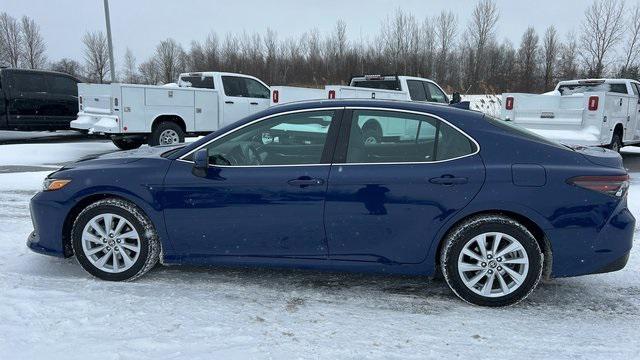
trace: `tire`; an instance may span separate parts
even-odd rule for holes
[[[151,269],[159,260],[160,245],[156,231],[153,225],[146,215],[135,205],[125,200],[111,198],[98,201],[88,206],[80,212],[73,225],[71,235],[71,239],[73,250],[81,266],[90,274],[101,279],[111,281],[131,281],[141,276]],[[111,227],[113,231],[125,236],[122,240],[117,236],[109,238],[108,233],[103,238],[90,222],[95,219],[107,215],[112,215]],[[99,219],[96,225],[104,233],[106,220],[101,223]],[[121,231],[118,231],[118,225],[124,220]],[[133,240],[132,233],[136,234],[139,241]],[[99,263],[106,257],[106,261],[102,267]],[[128,265],[125,259],[125,254],[129,260]],[[118,263],[114,266],[114,259]],[[89,253],[96,251],[94,255]],[[136,251],[131,250],[137,247]]]
[[[607,148],[608,148],[619,153],[620,153],[620,150],[623,146],[622,138],[622,134],[619,132],[614,132],[611,143]]]
[[[167,121],[163,121],[155,127],[151,135],[148,140],[149,146],[166,145],[170,145],[184,142],[185,134],[181,127],[176,123]]]
[[[363,136],[363,140],[365,144],[374,144],[382,142],[382,130],[379,124],[376,120],[369,120],[364,124],[362,132]]]
[[[130,150],[139,148],[143,143],[143,139],[131,138],[123,138],[113,137],[112,140],[115,146],[122,150]]]
[[[476,305],[494,307],[513,305],[525,299],[537,286],[542,276],[543,264],[543,254],[535,238],[523,225],[508,217],[501,215],[481,215],[470,218],[449,233],[442,248],[441,259],[441,271],[447,283],[453,292],[464,301]],[[494,254],[492,247],[499,235],[498,250]],[[486,255],[483,255],[479,248],[481,242],[485,242]],[[506,248],[514,248],[519,250],[500,254]],[[477,259],[468,255],[469,250],[476,254]],[[466,266],[464,271],[460,265]]]

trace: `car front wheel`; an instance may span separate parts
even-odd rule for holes
[[[116,281],[132,280],[143,275],[158,262],[160,247],[156,232],[151,222],[147,217],[138,207],[131,203],[120,199],[104,199],[91,204],[81,211],[73,224],[71,238],[74,252],[81,266],[89,273],[103,280]]]
[[[441,259],[441,269],[447,283],[457,296],[470,303],[483,306],[503,306],[515,304],[524,299],[534,290],[542,277],[543,261],[543,254],[535,238],[523,225],[508,217],[500,215],[483,215],[471,218],[452,231],[447,238],[442,250]]]

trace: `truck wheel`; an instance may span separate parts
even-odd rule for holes
[[[378,122],[374,119],[370,119],[364,124],[362,133],[365,144],[373,144],[380,143],[382,139],[382,130]]]
[[[175,123],[165,121],[157,125],[149,138],[148,144],[151,146],[164,145],[172,145],[184,142],[185,134],[181,127]]]
[[[611,144],[607,147],[610,149],[619,153],[621,148],[623,147],[622,136],[619,132],[615,132],[612,139]]]
[[[130,150],[139,148],[142,144],[144,139],[140,138],[127,138],[113,137],[112,140],[115,146],[122,150]]]

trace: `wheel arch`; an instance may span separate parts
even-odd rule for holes
[[[152,133],[160,123],[165,122],[169,122],[177,124],[181,128],[183,132],[187,132],[186,126],[186,122],[184,120],[180,115],[176,114],[162,114],[155,117],[152,122],[151,129]]]
[[[141,212],[148,217],[156,228],[158,235],[161,249],[165,247],[165,243],[161,239],[165,238],[163,229],[165,228],[153,220],[156,218],[151,213],[152,209],[148,206],[140,199],[133,196],[128,196],[120,191],[99,191],[95,192],[87,193],[81,195],[76,198],[76,202],[66,215],[63,223],[61,236],[65,257],[69,257],[74,255],[71,243],[71,231],[75,220],[82,210],[91,204],[104,199],[120,199],[131,203],[138,207]]]
[[[441,253],[442,247],[446,241],[448,235],[460,225],[469,218],[481,215],[500,215],[511,218],[521,224],[534,236],[544,255],[543,273],[543,277],[548,278],[551,276],[553,263],[553,251],[551,243],[544,230],[539,223],[535,221],[529,216],[523,214],[522,212],[511,209],[487,209],[469,212],[452,220],[448,226],[444,226],[437,238],[436,245],[431,247],[430,256],[434,261],[434,268],[439,270],[439,264],[441,260]]]

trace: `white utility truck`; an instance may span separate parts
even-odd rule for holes
[[[519,93],[506,93],[502,95],[503,103],[502,118],[515,123],[539,135],[570,145],[605,146],[617,151],[624,145],[640,144],[640,81],[625,79],[584,79],[559,82],[554,91],[539,95]]]
[[[459,94],[454,94],[454,101],[450,101],[443,89],[435,82],[429,79],[407,76],[385,75],[365,75],[350,78],[349,86],[335,85],[328,85],[321,89],[284,86],[272,86],[271,104],[276,105],[291,102],[318,99],[377,99],[411,101],[430,102],[448,104],[461,101]],[[381,142],[384,138],[401,138],[406,134],[410,134],[412,129],[406,129],[402,126],[395,126],[400,123],[383,117],[369,119],[360,124],[364,138],[367,143]]]
[[[115,145],[122,149],[131,149],[139,147],[146,141],[151,145],[183,143],[185,135],[204,135],[236,121],[252,113],[268,108],[270,104],[270,89],[265,83],[254,77],[240,74],[216,72],[193,72],[180,74],[177,86],[154,86],[113,83],[109,84],[78,84],[79,113],[77,119],[71,122],[72,128],[91,133],[110,136]]]

